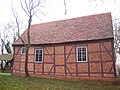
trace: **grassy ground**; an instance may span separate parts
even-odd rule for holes
[[[119,77],[117,81],[113,83],[109,82],[105,82],[93,81],[74,81],[60,80],[52,79],[36,78],[32,78],[26,79],[25,77],[21,77],[8,75],[0,75],[0,90],[120,90],[120,79]]]
[[[0,73],[0,75],[11,75],[11,73]]]

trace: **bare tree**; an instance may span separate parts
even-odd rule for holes
[[[13,41],[10,39],[13,39],[14,41],[15,35],[12,35],[15,33],[14,29],[16,28],[12,25],[14,25],[11,21],[9,22],[8,23],[1,26],[0,40],[1,42],[0,46],[1,50],[1,55],[3,55],[5,53],[12,53],[12,45]],[[5,70],[4,69],[3,64],[3,60],[1,60],[1,70]],[[14,32],[13,33],[13,31],[14,31]],[[13,38],[13,36],[14,36],[14,37]],[[6,50],[6,51],[5,52],[5,50]],[[4,59],[4,61],[5,61],[5,60]],[[4,72],[5,71],[3,71],[3,72]]]
[[[12,9],[13,15],[14,15],[17,28],[18,34],[19,39],[21,40],[23,44],[26,48],[25,64],[25,71],[26,77],[29,77],[28,66],[28,59],[30,44],[31,46],[30,39],[30,30],[33,17],[33,16],[37,16],[37,12],[39,12],[41,7],[43,6],[41,4],[45,1],[41,0],[20,0],[20,5],[23,11],[24,11],[28,18],[27,33],[27,42],[23,41],[25,40],[20,36],[20,29],[21,31],[20,25],[20,21],[18,17],[18,15],[16,11],[14,11],[13,7]]]
[[[114,21],[114,37],[115,49],[116,53],[118,50],[120,53],[120,23],[119,19],[117,20],[116,18]]]
[[[1,54],[3,54],[5,49],[5,43],[6,45],[9,41],[9,45],[12,51],[12,45],[15,41],[17,37],[17,33],[15,25],[15,23],[11,21],[10,21],[6,24],[2,25],[1,30],[0,36],[1,44],[0,43],[1,50]]]
[[[7,31],[9,34],[9,38],[13,38],[12,39],[11,43],[14,43],[17,38],[17,34],[18,32],[16,30],[15,22],[11,21],[10,21],[4,26]]]
[[[67,9],[66,4],[66,0],[64,0],[64,4],[65,10],[65,16],[67,13]]]
[[[5,28],[1,30],[3,31],[0,33],[0,34],[1,46],[0,44],[1,48],[1,54],[5,53],[4,52],[5,42],[6,41],[8,37],[8,33]],[[2,34],[2,35],[1,36],[1,34]]]

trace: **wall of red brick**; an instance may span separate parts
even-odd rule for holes
[[[30,48],[29,53],[29,57],[28,70],[30,75],[35,76],[48,75],[46,76],[53,75],[68,76],[68,78],[71,77],[89,77],[89,79],[94,77],[95,78],[115,78],[115,74],[114,59],[112,42],[110,41],[103,41],[99,42],[97,41],[95,42],[79,43],[54,45],[39,46],[34,46]],[[14,63],[13,68],[13,74],[15,74],[20,75],[25,73],[24,71],[25,59],[25,55],[20,53],[20,48],[22,47],[15,47]],[[88,62],[76,62],[76,47],[80,47],[78,46],[87,46],[88,50]],[[34,53],[36,48],[43,48],[44,54],[44,58],[43,63],[35,63],[34,61],[35,57]]]

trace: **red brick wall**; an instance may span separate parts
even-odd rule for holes
[[[80,44],[80,43],[67,44],[53,45],[43,46],[45,47],[39,46],[40,47],[35,46],[30,48],[29,55],[28,72],[29,70],[30,75],[64,75],[68,76],[85,77],[97,77],[114,78],[115,76],[114,59],[113,53],[113,49],[112,42],[110,41],[103,41],[99,42],[95,41],[97,42],[89,42]],[[13,74],[24,74],[25,55],[20,53],[20,47],[15,47],[14,63],[13,68]],[[76,47],[80,47],[78,46],[87,46],[88,50],[88,62],[76,62]],[[43,63],[35,63],[34,61],[35,57],[34,56],[35,48],[41,48],[43,49],[44,57]]]

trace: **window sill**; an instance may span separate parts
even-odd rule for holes
[[[35,61],[34,63],[37,64],[39,64],[44,63],[42,61],[40,62]]]
[[[77,61],[77,63],[87,63],[89,61]]]

